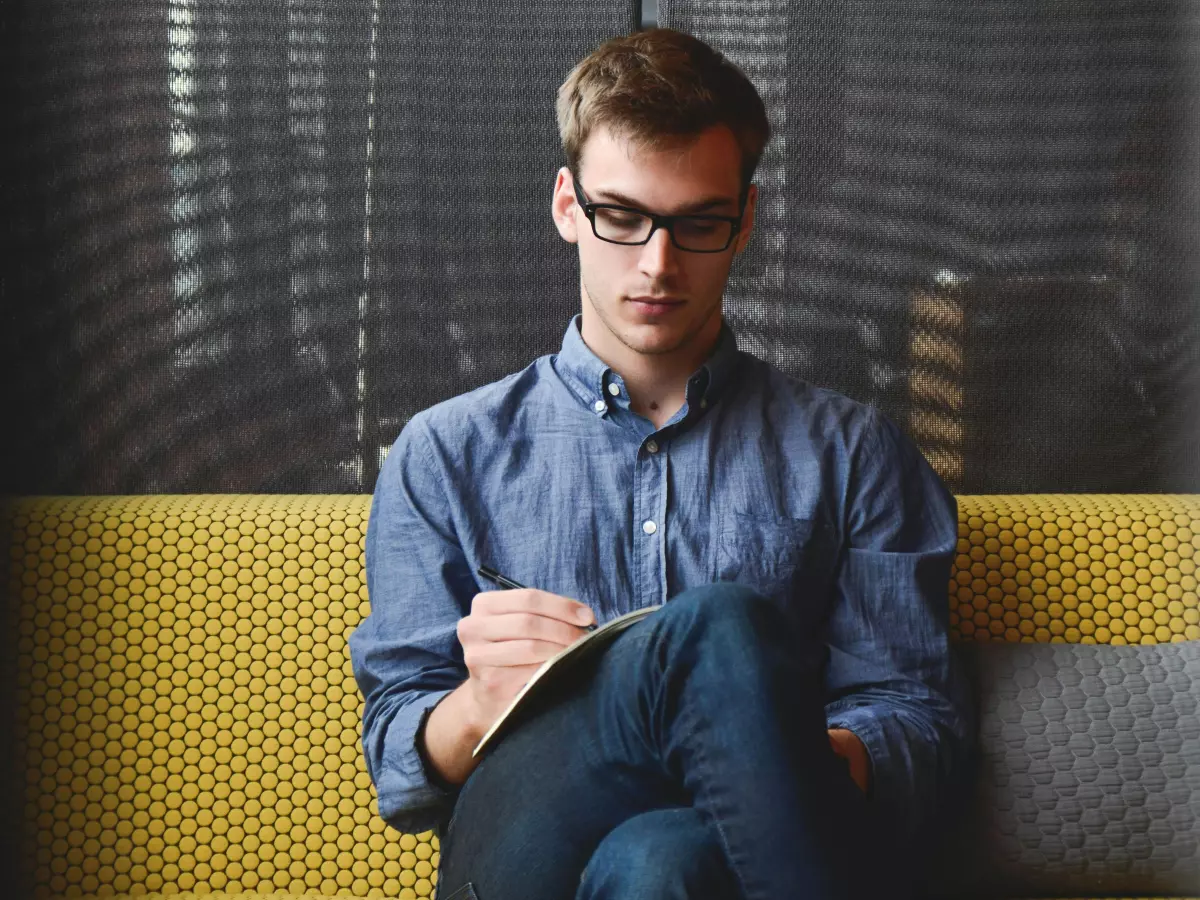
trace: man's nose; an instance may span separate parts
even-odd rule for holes
[[[660,227],[654,231],[649,240],[642,248],[640,259],[640,268],[645,274],[658,276],[667,275],[677,271],[679,262],[678,255],[680,251],[672,243],[671,236],[666,228]]]

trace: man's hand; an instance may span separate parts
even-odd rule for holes
[[[864,744],[853,732],[846,729],[829,729],[828,733],[833,750],[836,754],[849,760],[851,777],[864,793],[868,791],[870,780],[870,759]]]
[[[499,716],[542,663],[582,637],[586,633],[583,628],[596,620],[589,607],[570,598],[534,589],[486,591],[474,597],[470,614],[459,621],[457,631],[469,677],[464,687],[470,698],[470,723],[481,736]]]
[[[582,627],[596,621],[589,607],[570,598],[532,589],[483,592],[474,597],[470,614],[458,622],[457,631],[470,677],[434,707],[419,738],[424,757],[442,781],[455,785],[462,784],[477,764],[472,755],[474,747],[541,664],[586,634]]]

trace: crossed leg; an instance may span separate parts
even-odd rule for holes
[[[797,635],[778,605],[736,585],[715,585],[686,592],[615,640],[589,671],[573,681],[500,742],[463,786],[443,842],[439,896],[448,897],[470,883],[478,900],[600,898],[719,896],[711,889],[725,877],[731,899],[768,900],[791,897],[862,899],[883,887],[873,858],[882,846],[870,807],[827,738],[820,675],[825,660],[823,644]],[[650,894],[664,883],[677,893]],[[621,871],[620,858],[628,855],[628,871]]]

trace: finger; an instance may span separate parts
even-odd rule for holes
[[[507,613],[495,615],[472,616],[463,621],[460,637],[465,633],[468,640],[485,641],[536,640],[568,646],[586,633],[582,627],[566,623],[558,619],[532,613]]]
[[[530,613],[556,619],[573,625],[586,625],[594,622],[595,618],[590,607],[571,598],[539,590],[526,588],[515,590],[487,591],[474,596],[471,615],[499,615],[511,613]]]
[[[464,648],[464,661],[469,669],[527,666],[538,666],[563,650],[561,645],[535,640],[516,640],[512,641],[486,642]]]

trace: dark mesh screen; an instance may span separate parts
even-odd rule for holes
[[[1200,342],[1198,338],[1200,83],[1195,4],[1154,2],[954,2],[658,0],[659,24],[690,31],[714,44],[750,74],[766,97],[776,134],[759,172],[763,193],[755,240],[727,294],[727,317],[754,351],[793,373],[878,405],[907,429],[955,490],[972,491],[1200,491]]]
[[[3,265],[4,353],[12,430],[3,489],[20,493],[211,492],[356,492],[372,490],[382,455],[409,416],[423,407],[523,366],[556,346],[580,299],[572,256],[552,228],[548,201],[561,156],[553,114],[554,92],[574,63],[599,42],[634,28],[636,11],[631,0],[444,4],[350,0],[91,0],[51,0],[8,11],[15,130],[8,132],[8,233],[17,250]]]
[[[605,38],[631,30],[639,14],[635,2],[442,3],[365,1],[46,0],[5,8],[7,78],[6,253],[0,283],[8,422],[6,492],[372,491],[382,454],[416,410],[517,369],[556,346],[579,301],[574,255],[554,232],[547,207],[560,154],[553,119],[553,92],[573,63]],[[763,193],[753,250],[735,267],[726,307],[745,347],[791,372],[878,405],[910,432],[957,491],[1200,490],[1200,343],[1197,339],[1199,231],[1196,13],[1185,2],[1059,2],[680,2],[659,0],[658,20],[708,38],[747,70],[766,97],[777,133],[759,172]]]

